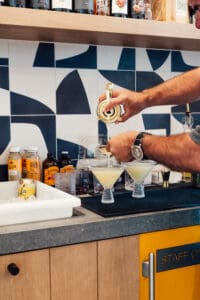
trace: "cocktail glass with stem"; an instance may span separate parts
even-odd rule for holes
[[[102,158],[92,159],[88,160],[89,162],[89,167],[93,174],[103,187],[103,190],[101,198],[101,203],[105,204],[109,204],[114,203],[114,198],[112,190],[113,186],[124,170],[124,167],[119,163],[112,157],[110,155],[106,155],[106,156]]]
[[[135,160],[124,164],[126,172],[130,175],[133,180],[133,188],[132,197],[137,198],[144,198],[145,196],[144,185],[144,181],[145,179],[152,169],[156,164],[156,162],[151,160],[145,160],[137,161]]]

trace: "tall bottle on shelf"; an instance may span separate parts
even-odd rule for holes
[[[30,8],[36,9],[40,9],[49,10],[50,8],[50,0],[30,0]]]
[[[140,19],[144,19],[145,17],[145,1],[143,0],[130,0],[130,4],[129,15],[130,18]]]
[[[73,1],[71,0],[51,0],[51,10],[58,11],[68,12],[72,12],[73,10]]]
[[[70,158],[69,153],[68,151],[63,151],[62,150],[61,155],[58,162],[59,168],[60,173],[63,173],[72,171],[74,168],[74,167]]]
[[[95,13],[97,15],[110,16],[111,12],[110,9],[111,11],[111,0],[97,0],[94,2],[96,6]]]
[[[74,0],[74,12],[81,13],[90,14],[94,14],[94,1],[92,0]]]
[[[111,16],[120,17],[126,17],[124,18],[128,17],[128,0],[111,0]]]

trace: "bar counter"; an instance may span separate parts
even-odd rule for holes
[[[150,232],[199,225],[200,223],[200,205],[193,203],[193,206],[146,212],[121,216],[115,216],[107,218],[101,216],[81,206],[75,209],[72,217],[70,218],[40,222],[10,225],[11,226],[0,226],[0,255],[5,254],[14,253],[60,246],[113,238],[140,234]],[[196,200],[200,199],[200,190],[194,189],[190,189],[197,196]]]

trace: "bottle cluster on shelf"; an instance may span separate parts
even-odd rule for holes
[[[3,6],[19,7],[26,8],[39,9],[59,11],[89,14],[122,17],[127,18],[152,19],[151,2],[153,0],[84,0],[86,1],[78,0],[0,0],[0,5]]]

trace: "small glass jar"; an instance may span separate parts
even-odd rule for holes
[[[20,180],[22,176],[22,157],[20,151],[20,147],[16,147],[11,147],[9,152],[8,161],[8,179],[9,181]]]
[[[29,146],[24,149],[23,162],[23,178],[30,178],[36,180],[41,180],[41,163],[40,158],[38,154],[38,147],[33,146]]]

